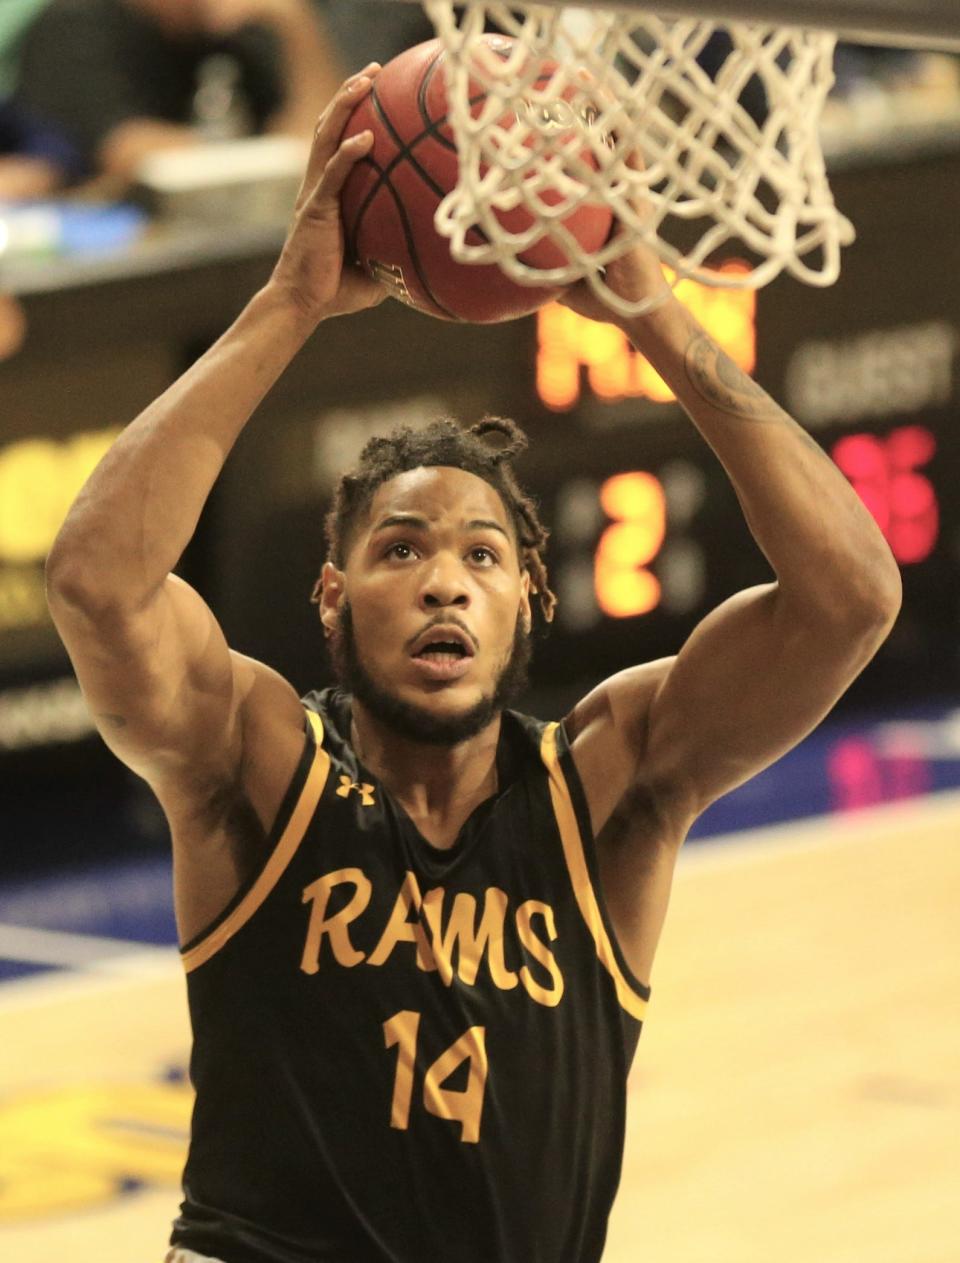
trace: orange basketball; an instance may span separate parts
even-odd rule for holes
[[[456,186],[459,158],[448,119],[444,49],[439,40],[431,40],[405,51],[382,68],[369,95],[358,105],[345,128],[344,137],[369,129],[375,134],[371,152],[353,168],[342,194],[342,210],[347,256],[385,284],[394,296],[424,312],[441,318],[477,323],[501,322],[529,314],[562,293],[562,287],[521,285],[506,276],[497,264],[462,264],[452,259],[449,241],[435,230],[434,215],[442,199]],[[562,221],[585,250],[600,249],[611,232],[612,215],[607,206],[584,204]],[[541,269],[567,265],[568,260],[560,245],[545,234],[518,257],[524,264]],[[523,206],[497,216],[510,232],[523,232],[534,220]],[[513,41],[502,35],[483,36],[494,52],[506,56]],[[545,62],[537,86],[548,84],[555,66]],[[485,240],[477,229],[471,229],[467,240],[479,245]],[[485,98],[481,91],[471,99],[475,112],[482,108]],[[596,167],[596,160],[587,149],[582,156]],[[541,196],[549,204],[550,190]]]

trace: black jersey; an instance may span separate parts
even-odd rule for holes
[[[432,847],[349,746],[350,698],[332,689],[306,697],[305,747],[262,869],[212,927],[183,949],[194,1038],[191,1073],[197,1094],[181,1211],[171,1241],[230,1263],[591,1263],[601,1258],[608,1216],[620,1176],[628,1073],[650,990],[632,975],[616,943],[601,895],[586,805],[562,727],[506,711],[497,752],[498,791],[474,811],[449,851]]]

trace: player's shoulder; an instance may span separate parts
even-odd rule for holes
[[[609,729],[614,736],[627,742],[635,748],[637,740],[642,740],[651,703],[667,677],[676,659],[671,656],[630,667],[605,679],[582,698],[564,718],[564,727],[571,743],[575,743],[593,731]]]
[[[241,697],[241,717],[244,749],[247,753],[266,743],[275,742],[278,734],[285,734],[292,740],[303,734],[305,722],[304,706],[295,688],[281,673],[261,662],[231,649],[231,661]]]

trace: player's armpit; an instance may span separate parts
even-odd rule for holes
[[[892,619],[856,613],[830,615],[788,597],[775,583],[741,591],[718,607],[697,626],[666,673],[650,701],[644,755],[651,782],[670,811],[693,820],[713,801],[751,778],[795,746],[819,724],[875,654],[892,627]]]
[[[579,702],[564,722],[572,753],[587,799],[594,835],[598,836],[627,801],[636,802],[638,793],[649,799],[652,792],[644,755],[647,740],[648,718],[651,703],[676,660],[670,657],[629,668],[605,680]],[[669,822],[663,822],[667,832],[673,827]]]
[[[677,810],[653,779],[656,773],[645,756],[651,703],[677,659],[667,658],[625,670],[601,683],[564,720],[574,760],[586,796],[593,829],[600,884],[620,949],[637,979],[649,980],[668,904],[676,858],[690,824],[689,818]]]

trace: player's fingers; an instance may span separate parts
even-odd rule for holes
[[[646,171],[646,163],[642,151],[634,145],[628,150],[625,161],[627,166],[631,169],[640,172]]]
[[[373,131],[365,130],[342,142],[327,163],[316,191],[315,200],[318,202],[337,201],[352,167],[369,152],[373,144],[374,138]]]
[[[315,133],[301,192],[313,189],[338,146],[340,137],[353,110],[369,91],[380,67],[375,61],[344,81],[320,116]]]
[[[653,221],[654,210],[649,194],[649,183],[646,177],[646,164],[643,153],[633,143],[625,155],[624,165],[632,184],[629,194],[629,202],[639,224],[648,225]]]

